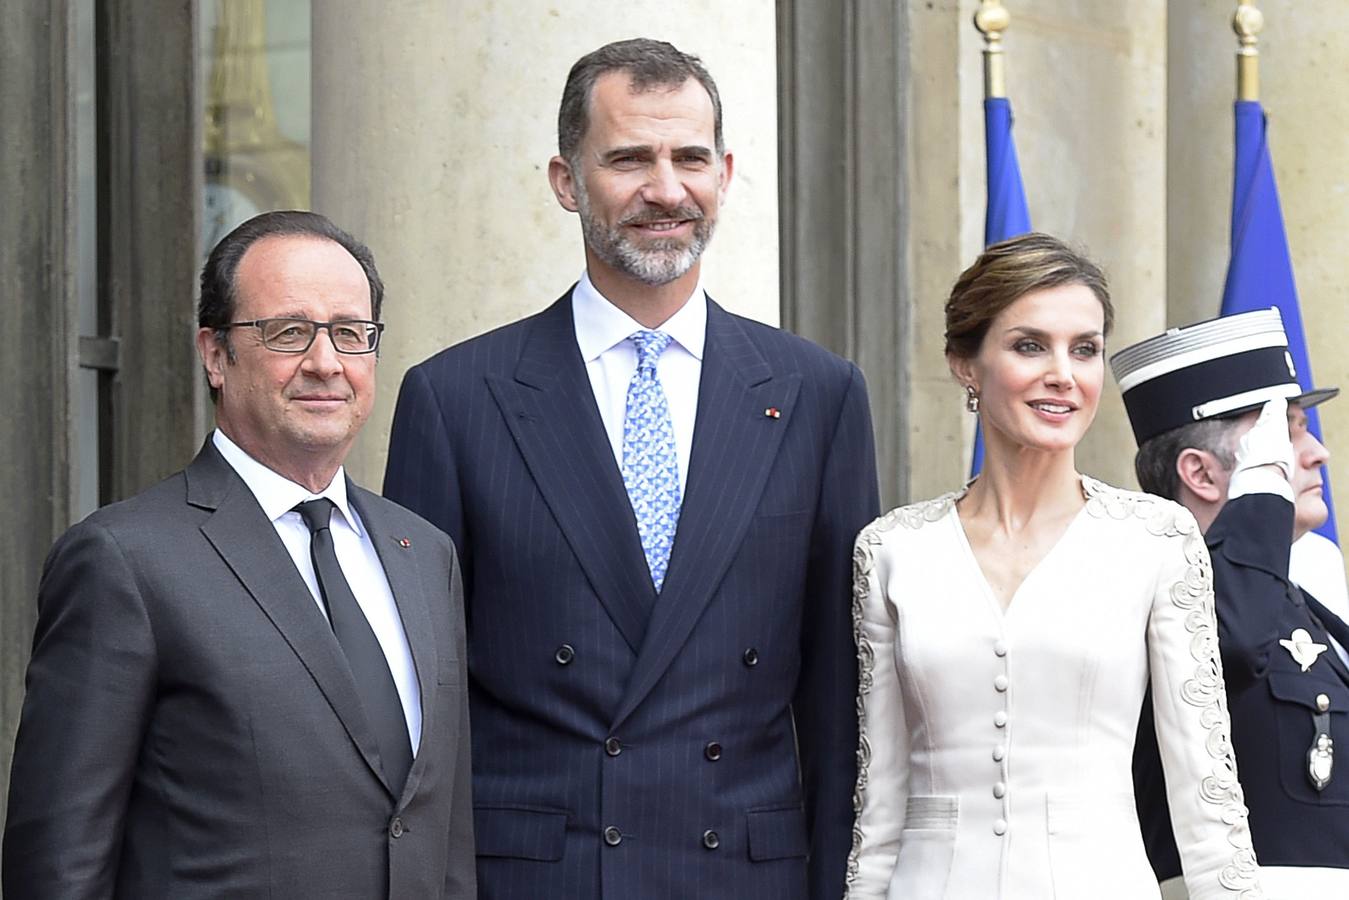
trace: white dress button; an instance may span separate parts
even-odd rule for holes
[[[1005,727],[1008,720],[1007,712],[999,710],[995,713],[993,721],[996,727],[1000,728]]]
[[[1001,657],[1005,657],[1007,654],[1007,646],[1003,641],[999,640],[995,642],[993,649],[996,656]]]
[[[1001,692],[1005,692],[1008,688],[1009,683],[1006,675],[1000,674],[994,678],[994,686],[997,691]]]
[[[1005,834],[1007,832],[1008,826],[1006,821],[1002,819],[997,819],[993,824],[993,830],[995,834],[1000,836]]]
[[[998,782],[994,784],[992,791],[993,795],[996,799],[1001,799],[1005,797],[1006,793],[1006,785],[1002,782]]]
[[[994,761],[1003,761],[1005,754],[1005,747],[1002,745],[998,745],[993,748],[992,757]]]

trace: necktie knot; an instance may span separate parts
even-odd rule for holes
[[[329,529],[333,509],[335,504],[329,498],[318,498],[298,504],[293,509],[300,513],[311,534],[324,530]]]
[[[632,342],[636,349],[638,358],[637,367],[638,371],[654,371],[659,357],[672,341],[672,337],[668,334],[660,331],[650,330],[641,330],[629,336],[628,340]]]

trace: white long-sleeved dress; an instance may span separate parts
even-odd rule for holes
[[[893,510],[863,530],[856,541],[854,613],[859,654],[861,735],[853,853],[849,859],[848,899],[945,900],[1136,900],[1160,896],[1144,850],[1133,800],[1131,761],[1138,716],[1149,678],[1173,821],[1191,899],[1262,897],[1233,755],[1216,638],[1210,559],[1192,515],[1178,504],[1081,478],[1086,504],[1053,548],[1025,579],[1004,611],[982,575],[954,508],[960,493]]]

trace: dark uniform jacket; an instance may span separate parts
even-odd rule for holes
[[[1288,562],[1293,530],[1293,504],[1275,494],[1250,494],[1227,503],[1205,535],[1212,559],[1220,647],[1239,776],[1245,795],[1255,851],[1261,866],[1349,867],[1349,671],[1328,641],[1328,632],[1349,647],[1349,626],[1288,580]],[[1150,709],[1141,718],[1134,765],[1137,800],[1147,848],[1159,881],[1179,875],[1181,870],[1170,828]],[[1331,737],[1339,750],[1329,783],[1317,791],[1308,772],[1308,754],[1318,733],[1316,717],[1324,706]],[[1315,643],[1327,646],[1305,670],[1290,650],[1279,642],[1303,628]]]

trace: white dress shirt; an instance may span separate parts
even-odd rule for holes
[[[1346,584],[1344,558],[1340,550],[1333,542],[1314,532],[1308,532],[1291,545],[1289,579],[1307,590],[1328,609],[1349,623],[1349,588]],[[1344,647],[1332,636],[1330,640],[1336,652],[1349,665],[1349,648]]]
[[[646,328],[603,297],[584,272],[571,296],[575,335],[617,465],[621,468],[623,432],[628,387],[637,365],[637,353],[628,336]],[[669,406],[675,440],[681,497],[687,494],[687,478],[696,414],[707,321],[707,298],[699,283],[686,303],[657,329],[674,339],[658,359],[657,372]]]
[[[336,554],[343,572],[385,655],[399,695],[414,755],[419,747],[421,732],[421,706],[419,687],[406,635],[382,563],[356,511],[348,501],[344,471],[340,467],[328,487],[317,494],[260,464],[218,429],[213,434],[213,444],[250,489],[288,551],[322,615],[327,617],[310,553],[310,531],[295,508],[296,504],[324,496],[336,505],[330,528]]]

